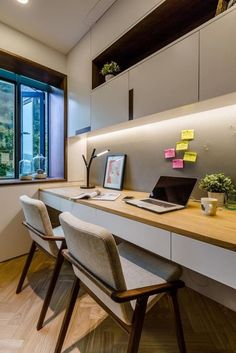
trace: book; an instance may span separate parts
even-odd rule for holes
[[[76,196],[70,197],[70,200],[89,199],[98,200],[109,201],[113,201],[117,199],[120,195],[120,193],[110,193],[112,192],[107,193],[103,193],[99,190],[97,188],[97,190],[90,192],[91,191],[82,192]]]

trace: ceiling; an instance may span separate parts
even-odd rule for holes
[[[65,54],[67,54],[90,28],[116,0],[29,0],[28,5],[23,5],[14,0],[0,0],[0,22],[1,22],[39,41]]]

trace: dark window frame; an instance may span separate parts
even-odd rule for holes
[[[66,156],[67,122],[67,76],[64,74],[39,64],[19,56],[0,50],[0,69],[9,71],[13,78],[1,77],[2,80],[15,84],[15,123],[14,121],[15,135],[14,146],[15,152],[14,156],[15,160],[15,179],[0,179],[0,185],[24,183],[33,183],[49,181],[56,181],[67,180],[67,160]],[[33,80],[38,81],[60,89],[63,91],[64,101],[64,168],[64,177],[55,177],[40,181],[38,180],[26,181],[21,181],[17,179],[19,176],[19,162],[21,154],[21,120],[20,116],[21,106],[21,98],[20,85],[23,84],[35,88],[39,88],[35,81],[36,87],[31,81]],[[21,80],[17,79],[18,74],[23,78]],[[48,113],[50,108],[47,105]],[[48,164],[48,170],[51,168]],[[49,123],[48,125],[48,133],[49,131]]]

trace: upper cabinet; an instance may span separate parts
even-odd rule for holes
[[[129,71],[129,89],[133,89],[133,117],[136,118],[176,107],[198,101],[198,40],[199,34],[195,33],[174,45],[162,51]]]
[[[209,0],[205,1],[199,0],[182,0],[180,1],[166,0],[162,2],[152,11],[102,52],[93,59],[92,64],[92,87],[93,89],[105,82],[104,79],[100,73],[101,69],[106,62],[115,61],[120,65],[121,71],[125,71],[134,65],[175,41],[215,16],[217,5],[219,0]],[[106,39],[114,25],[112,22],[109,27],[104,30],[103,35]],[[123,17],[121,16],[121,22]]]
[[[159,5],[163,0],[147,0],[143,1],[137,0],[120,0],[115,2],[112,6],[93,27],[91,33],[91,51],[92,57],[94,57],[112,43],[138,21],[153,8]]]
[[[235,9],[231,11],[207,26],[200,31],[200,100],[202,100],[236,91],[236,11]]]
[[[74,136],[85,129],[90,128],[90,105],[91,83],[91,66],[90,43],[90,32],[83,37],[79,43],[68,55],[67,67],[68,71],[68,137]]]
[[[91,131],[102,128],[123,122],[128,120],[128,74],[127,72],[108,82],[104,85],[92,91],[91,100]]]

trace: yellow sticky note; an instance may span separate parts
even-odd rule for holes
[[[190,130],[182,130],[181,133],[181,139],[184,140],[190,140],[194,139],[194,130],[192,129]]]
[[[197,152],[185,152],[183,160],[188,162],[192,162],[195,163],[197,158]]]
[[[188,149],[188,141],[179,141],[181,142],[177,142],[176,145],[176,151],[183,151]]]

